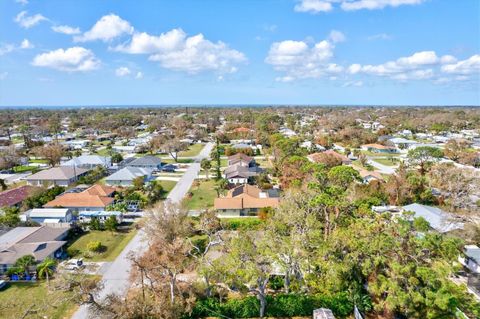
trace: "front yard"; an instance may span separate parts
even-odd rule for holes
[[[204,146],[204,144],[194,144],[189,146],[188,150],[180,152],[179,152],[178,156],[181,157],[190,157],[197,156],[203,148]]]
[[[28,318],[43,318],[56,319],[69,318],[77,307],[70,299],[69,293],[61,290],[48,290],[45,281],[40,282],[24,283],[17,282],[10,283],[0,291],[0,302],[1,308],[0,313],[0,317],[5,319]],[[28,310],[38,312],[24,316]]]
[[[214,200],[217,196],[217,192],[215,190],[215,180],[211,179],[207,180],[200,180],[196,179],[194,182],[186,196],[184,202],[185,207],[189,210],[196,210],[205,209],[213,207]]]
[[[137,232],[133,226],[126,230],[122,230],[115,232],[105,230],[103,231],[89,231],[72,241],[67,250],[70,257],[83,258],[87,261],[91,261],[95,262],[100,261],[113,261],[120,253]],[[88,251],[87,246],[91,241],[100,241],[104,249],[98,253],[92,253]]]

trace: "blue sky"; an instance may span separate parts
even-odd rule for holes
[[[480,1],[474,0],[175,0],[168,1],[84,0],[1,0],[0,6],[0,106],[91,105],[222,104],[289,104],[480,105]]]

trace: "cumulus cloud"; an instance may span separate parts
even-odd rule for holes
[[[26,11],[22,11],[15,17],[14,21],[20,25],[22,27],[27,29],[32,27],[43,21],[48,21],[48,19],[42,15],[41,14],[37,14],[30,16],[28,16],[28,12]]]
[[[332,30],[329,35],[329,40],[330,40],[334,43],[344,42],[346,40],[346,36],[341,32],[337,30]]]
[[[27,39],[25,39],[21,42],[20,47],[22,49],[29,49],[34,48],[34,45]]]
[[[128,67],[120,67],[115,70],[115,75],[118,77],[123,77],[128,75],[132,73]]]
[[[69,35],[74,35],[82,33],[78,27],[73,27],[66,25],[60,25],[58,26],[52,26],[51,30],[52,29],[55,32],[64,34]]]
[[[142,79],[143,77],[143,73],[139,71],[136,73],[135,79]]]
[[[4,55],[11,52],[15,49],[15,45],[11,44],[1,44],[0,47],[0,56]]]
[[[284,40],[286,41],[276,42],[271,45],[268,55],[264,61],[273,66],[276,71],[284,72],[285,76],[277,77],[276,80],[282,82],[290,82],[298,79],[315,78],[319,78],[325,76],[332,76],[340,73],[344,71],[343,67],[329,61],[333,56],[333,51],[335,47],[333,41],[325,40],[319,42],[310,47],[305,41]]]
[[[90,50],[78,46],[65,49],[59,49],[40,54],[35,57],[32,62],[32,65],[40,67],[45,67],[67,72],[88,71],[97,69],[100,65],[100,61],[95,57],[94,53]]]
[[[449,74],[465,75],[476,74],[480,74],[480,55],[476,54],[465,60],[459,61],[455,63],[446,64],[442,66],[442,72]]]
[[[81,35],[73,37],[75,42],[83,42],[99,40],[106,42],[119,37],[125,34],[131,34],[134,32],[134,28],[130,24],[128,21],[122,19],[118,16],[114,14],[110,14],[102,17],[94,24],[92,28]]]
[[[148,54],[150,61],[159,62],[162,67],[173,70],[191,73],[196,73],[208,70],[224,73],[232,73],[237,71],[237,64],[247,61],[244,54],[236,50],[230,48],[224,43],[220,41],[216,42],[212,42],[205,38],[201,33],[190,37],[181,29],[173,29],[157,36],[149,34],[145,32],[138,32],[134,33],[130,41],[126,43],[114,47],[113,50],[131,54]]]
[[[297,12],[307,12],[315,14],[322,12],[328,12],[334,10],[334,5],[338,5],[342,10],[349,11],[353,11],[357,10],[366,9],[371,10],[382,9],[386,7],[397,7],[403,5],[414,5],[421,4],[427,0],[299,0],[299,2],[295,5],[294,10]]]

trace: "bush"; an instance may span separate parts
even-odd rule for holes
[[[285,294],[267,297],[266,317],[279,317],[310,316],[313,314],[313,310],[322,307],[331,309],[337,318],[343,318],[352,314],[353,306],[349,300],[346,293],[340,293],[338,294],[329,296],[321,295],[307,295]],[[214,298],[210,298],[198,300],[189,318],[210,317],[208,316],[216,317],[247,318],[258,317],[259,313],[259,302],[257,298],[252,296],[241,299],[230,299],[223,303]]]
[[[88,243],[87,246],[88,251],[95,252],[100,252],[102,249],[102,245],[100,241],[92,241]]]
[[[259,230],[264,222],[262,220],[255,218],[229,218],[227,219],[223,219],[221,222],[224,229],[229,230]]]
[[[69,257],[73,257],[77,256],[80,252],[80,250],[71,248],[70,247],[66,249],[67,254]]]

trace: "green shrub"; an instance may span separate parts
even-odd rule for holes
[[[92,241],[88,243],[87,246],[88,251],[95,252],[100,252],[102,249],[102,243],[99,241]]]
[[[80,252],[80,250],[72,248],[71,249],[70,247],[66,249],[67,254],[69,257],[73,257],[77,256]]]
[[[322,307],[331,309],[337,318],[344,318],[352,314],[353,306],[349,300],[346,293],[341,293],[329,296],[321,295],[310,295],[282,294],[275,296],[268,296],[265,317],[279,317],[310,316],[313,314],[313,310]],[[202,299],[197,301],[189,318],[210,317],[250,318],[259,316],[259,302],[257,298],[252,296],[241,299],[230,299],[222,303],[218,299],[212,298]]]
[[[224,229],[229,230],[259,230],[264,222],[261,220],[257,218],[225,218],[227,219],[222,219],[222,225]]]

